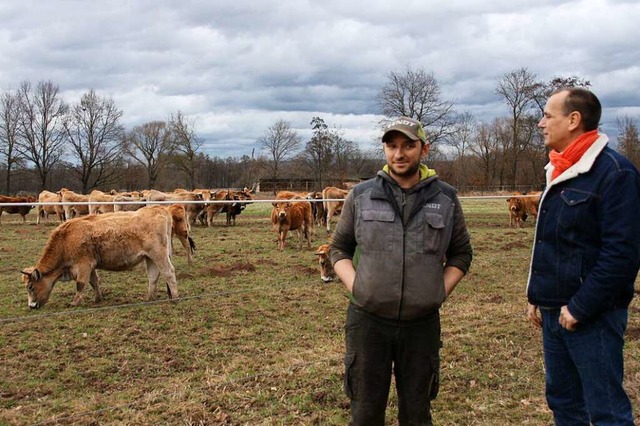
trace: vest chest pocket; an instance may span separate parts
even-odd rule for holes
[[[366,249],[372,250],[389,251],[393,250],[393,244],[395,228],[394,226],[395,216],[395,212],[388,210],[363,210],[361,213],[361,223],[356,229],[356,238],[359,245]]]
[[[424,252],[433,254],[438,252],[442,249],[441,245],[445,227],[444,219],[442,214],[430,212],[425,212],[425,222],[423,238],[424,242]]]

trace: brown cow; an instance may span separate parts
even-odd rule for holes
[[[171,204],[173,205],[164,206],[170,214],[172,219],[172,231],[171,233],[173,241],[173,236],[176,236],[181,243],[186,253],[187,261],[190,266],[193,264],[193,259],[192,255],[196,248],[195,243],[189,235],[189,228],[186,216],[186,212],[184,206],[181,204]],[[141,210],[147,209],[146,207]]]
[[[80,216],[89,214],[89,204],[85,204],[89,202],[89,196],[87,195],[75,193],[75,192],[66,188],[61,188],[59,192],[61,197],[61,201],[67,203],[75,203],[73,202],[84,203],[82,204],[68,204],[63,206],[64,211],[65,215],[65,219],[69,219]]]
[[[206,224],[208,227],[212,226],[214,217],[221,212],[226,211],[226,206],[230,203],[226,203],[214,202],[217,201],[228,201],[232,200],[229,190],[216,190],[211,195],[210,201],[215,201],[211,203],[208,203],[205,209],[206,212]],[[201,224],[204,221],[205,215],[205,214],[201,214],[200,217]]]
[[[116,194],[109,193],[105,193],[99,190],[93,190],[89,195],[89,201],[97,203],[99,204],[89,204],[89,214],[108,213],[115,211],[113,203]],[[108,203],[110,204],[103,204]]]
[[[283,250],[285,246],[286,238],[288,231],[297,230],[299,235],[299,242],[298,249],[302,248],[303,238],[307,240],[308,247],[311,248],[311,236],[313,224],[313,220],[310,203],[306,201],[285,201],[283,202],[272,202],[273,207],[271,217],[274,229],[278,235],[278,249]]]
[[[36,207],[36,212],[37,216],[36,223],[39,225],[41,217],[48,219],[49,214],[53,214],[57,215],[60,222],[64,222],[65,219],[63,205],[42,205],[38,204]],[[38,195],[38,203],[58,203],[62,201],[61,194],[52,192],[44,190]]]
[[[510,226],[520,228],[529,216],[530,215],[536,219],[538,212],[538,208],[540,200],[541,192],[533,192],[526,195],[518,193],[514,194],[514,196],[507,199],[508,207],[510,215]]]
[[[252,195],[253,191],[246,188],[240,191],[227,189],[214,191],[211,195],[211,200],[214,202],[207,205],[206,210],[206,222],[207,226],[211,226],[213,222],[214,217],[221,212],[226,213],[226,222],[227,226],[236,224],[236,216],[242,212],[246,208],[247,200],[253,200]],[[217,203],[214,201],[235,201],[232,203]],[[200,220],[204,225],[204,214],[202,214]]]
[[[321,278],[324,283],[333,281],[336,275],[329,258],[329,254],[330,248],[329,244],[321,244],[317,249],[315,253],[318,256],[318,260],[321,274]]]
[[[199,214],[204,208],[204,199],[202,193],[187,192],[189,191],[181,192],[166,193],[156,190],[149,190],[146,194],[147,202],[152,201],[177,201],[175,202],[186,201],[195,202],[199,201],[203,203],[187,203],[183,204],[187,215],[187,219],[189,226],[194,223]]]
[[[331,218],[335,215],[340,214],[344,203],[344,201],[328,201],[326,200],[345,199],[349,192],[348,190],[344,190],[334,187],[327,187],[322,191],[323,205],[324,209],[326,212],[326,227],[327,233],[331,233],[330,224]]]
[[[26,222],[26,216],[34,206],[33,205],[19,206],[8,206],[0,205],[0,226],[1,224],[1,219],[3,212],[10,214],[18,214],[22,215],[23,223]],[[35,203],[36,199],[32,196],[24,197],[12,197],[0,195],[0,204],[9,203]]]
[[[122,193],[116,195],[113,197],[114,205],[113,207],[115,212],[126,211],[134,211],[139,209],[145,206],[146,198],[143,197],[142,193],[135,191],[130,192]],[[126,204],[116,204],[118,203],[128,203]]]
[[[88,282],[95,290],[95,302],[102,300],[97,269],[116,271],[129,270],[144,261],[146,265],[149,285],[146,299],[151,300],[155,294],[160,275],[166,280],[169,297],[173,299],[179,297],[174,267],[170,259],[171,245],[172,219],[168,210],[162,206],[153,206],[134,212],[111,213],[100,215],[92,215],[68,220],[52,231],[39,259],[34,267],[24,268],[22,278],[28,293],[28,304],[30,308],[41,308],[48,300],[54,285],[58,281],[75,280],[77,291],[71,305],[76,305],[81,302],[84,288]]]

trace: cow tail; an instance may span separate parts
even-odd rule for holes
[[[192,253],[194,253],[196,249],[196,245],[194,241],[191,236],[189,236],[187,237],[189,242],[190,248]]]

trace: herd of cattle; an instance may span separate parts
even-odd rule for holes
[[[55,282],[75,280],[77,290],[72,305],[80,303],[87,282],[94,289],[96,303],[102,299],[97,269],[112,271],[129,270],[144,261],[149,281],[147,300],[153,298],[160,276],[165,280],[170,300],[179,298],[174,266],[171,261],[173,237],[177,237],[186,252],[187,262],[191,265],[195,243],[189,234],[191,227],[199,221],[203,226],[210,226],[218,213],[226,212],[226,225],[235,225],[237,217],[253,199],[252,191],[246,188],[240,191],[224,190],[176,190],[170,193],[151,190],[122,193],[93,191],[85,196],[64,188],[57,192],[43,191],[37,197],[8,197],[0,195],[0,220],[3,212],[20,214],[24,222],[33,205],[7,206],[8,203],[37,203],[37,223],[53,214],[62,223],[53,230],[39,259],[35,265],[22,270],[22,279],[27,289],[29,307],[38,308],[46,304]],[[277,248],[284,250],[288,231],[297,231],[299,250],[305,241],[309,249],[317,226],[325,227],[328,235],[331,230],[331,219],[340,213],[349,190],[328,187],[321,191],[305,193],[286,191],[278,192],[272,204],[271,221],[277,236]],[[541,192],[526,194],[517,193],[507,199],[511,227],[521,227],[528,217],[537,217]],[[316,251],[322,281],[329,282],[336,278],[329,259],[329,244],[321,244]],[[158,205],[153,202],[176,202]]]
[[[119,271],[131,269],[144,261],[149,281],[147,300],[154,296],[160,276],[166,281],[169,299],[179,297],[174,267],[171,261],[173,236],[177,237],[184,248],[190,266],[195,244],[189,234],[192,226],[199,222],[204,226],[211,226],[215,216],[222,212],[227,214],[227,225],[235,225],[235,219],[253,199],[253,191],[245,188],[241,191],[223,190],[178,190],[168,193],[152,190],[119,193],[94,190],[89,194],[80,194],[62,187],[58,192],[42,191],[38,197],[14,197],[0,196],[0,220],[3,213],[20,214],[24,221],[36,202],[36,224],[54,214],[62,224],[53,230],[36,264],[22,270],[22,279],[27,290],[29,308],[39,308],[47,302],[56,281],[75,281],[77,290],[72,305],[77,305],[82,299],[83,291],[87,283],[94,289],[96,303],[102,299],[97,270]],[[325,226],[329,234],[332,216],[339,214],[348,191],[328,186],[322,192],[300,193],[279,191],[273,204],[271,218],[280,250],[284,249],[288,231],[297,231],[300,237],[299,249],[306,238],[309,249],[316,225]],[[333,280],[333,272],[326,273],[328,245],[324,244],[317,251],[324,281]]]

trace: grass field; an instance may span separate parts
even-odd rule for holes
[[[80,425],[345,425],[348,421],[348,400],[342,392],[343,362],[343,326],[348,300],[340,282],[325,284],[320,280],[314,248],[327,240],[324,229],[317,229],[312,249],[298,251],[292,235],[284,252],[275,251],[275,235],[269,222],[270,204],[253,204],[238,218],[236,227],[226,227],[221,217],[212,228],[193,227],[192,235],[198,247],[194,265],[188,268],[182,247],[177,243],[174,258],[181,298],[177,303],[168,302],[165,290],[159,291],[153,303],[143,303],[148,281],[142,268],[120,273],[100,272],[104,300],[95,305],[90,287],[80,307],[70,307],[76,286],[69,282],[58,282],[47,305],[38,310],[29,310],[19,271],[35,263],[55,223],[36,225],[33,213],[24,225],[19,217],[3,215],[0,230],[0,425],[49,424]],[[533,232],[531,222],[524,229],[511,229],[504,200],[462,200],[474,248],[473,268],[442,308],[443,342],[440,393],[432,408],[436,425],[547,425],[553,423],[544,399],[544,376],[539,332],[525,321],[525,289]],[[640,304],[636,296],[631,306],[627,332],[625,384],[634,405],[636,420],[640,425]],[[396,424],[396,398],[392,391],[386,424]]]

